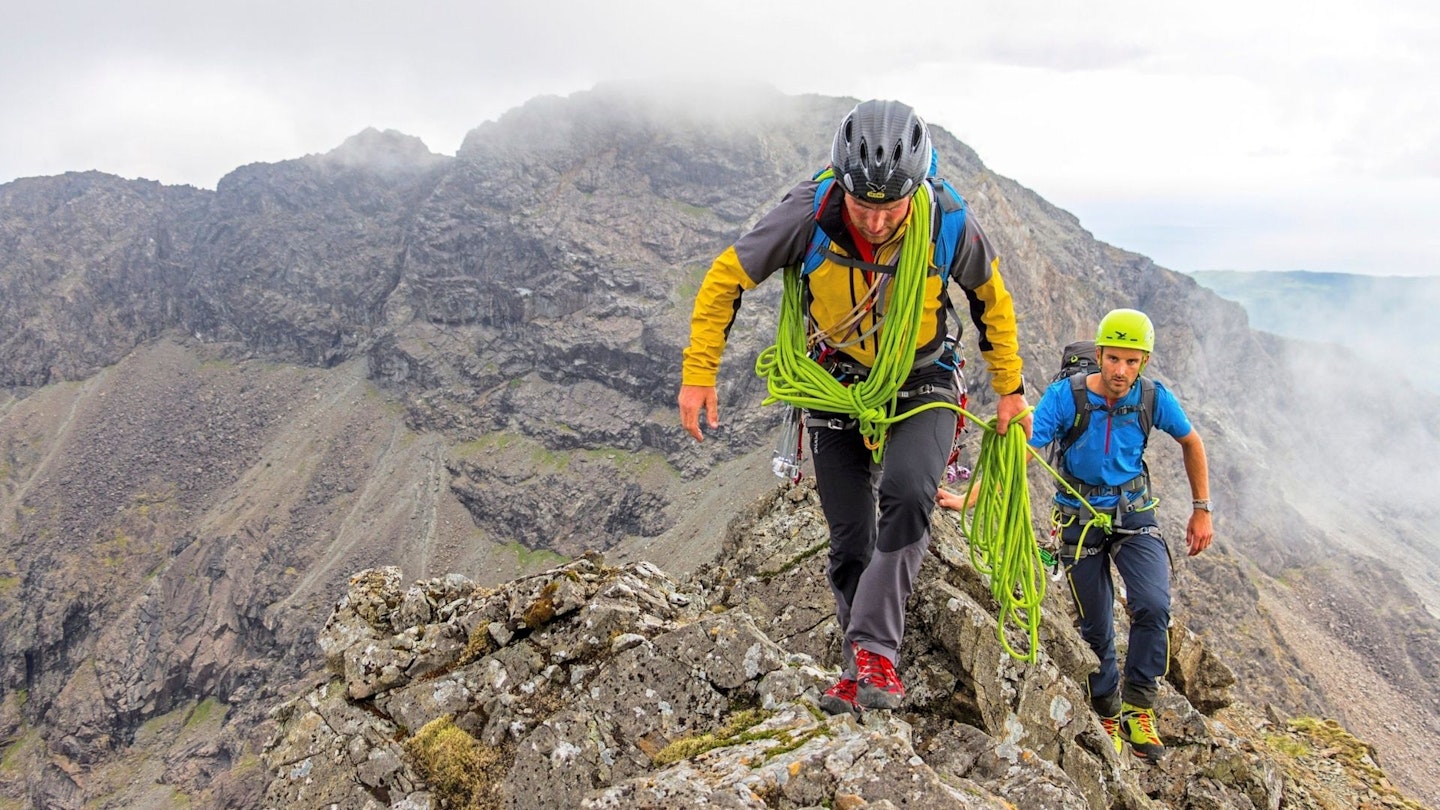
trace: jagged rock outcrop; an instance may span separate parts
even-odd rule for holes
[[[713,565],[679,582],[648,563],[611,567],[596,555],[492,590],[456,577],[405,584],[395,568],[357,573],[320,637],[331,677],[275,711],[279,727],[264,755],[273,778],[262,805],[277,808],[343,807],[670,808],[674,807],[1241,808],[1298,806],[1322,786],[1286,755],[1236,735],[1227,723],[1270,724],[1242,714],[1223,722],[1207,716],[1174,688],[1162,689],[1161,718],[1172,753],[1153,768],[1114,753],[1091,712],[1078,679],[1096,663],[1053,599],[1046,605],[1045,650],[1034,665],[1017,662],[1000,646],[987,583],[964,561],[968,553],[950,518],[937,521],[937,540],[911,607],[903,670],[910,694],[903,709],[829,718],[815,702],[834,677],[838,644],[814,539],[824,529],[813,491],[803,485],[762,502],[732,525],[726,549]],[[1229,671],[1192,637],[1186,640],[1187,675],[1213,713],[1230,704],[1220,685]],[[1396,806],[1409,806],[1372,771],[1370,789]],[[439,729],[469,745],[427,746]]]
[[[269,357],[328,367],[354,357],[372,342],[384,307],[399,281],[406,232],[416,204],[424,198],[452,160],[430,153],[418,139],[398,133],[367,130],[328,153],[270,165],[255,164],[237,169],[220,180],[203,224],[194,235],[194,255],[185,290],[184,329],[204,340],[238,342]]]

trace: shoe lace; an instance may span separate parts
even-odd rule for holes
[[[1119,733],[1121,724],[1119,715],[1114,717],[1101,717],[1102,727],[1107,734],[1113,737]]]
[[[1154,730],[1153,723],[1153,717],[1150,711],[1146,710],[1140,710],[1132,713],[1131,718],[1144,736],[1148,739],[1158,739],[1158,736]]]
[[[856,663],[859,676],[858,680],[865,681],[873,681],[884,685],[888,685],[899,681],[888,658],[865,650],[857,650]]]

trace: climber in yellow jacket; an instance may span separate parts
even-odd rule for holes
[[[832,171],[798,185],[714,261],[696,297],[678,401],[683,428],[702,442],[701,412],[712,430],[720,425],[716,387],[720,359],[743,294],[782,268],[803,264],[807,331],[813,357],[838,380],[848,383],[866,378],[882,346],[889,292],[908,233],[932,240],[913,365],[895,397],[897,415],[933,402],[955,402],[954,345],[961,326],[948,297],[951,279],[960,287],[998,398],[997,419],[1001,433],[1027,409],[1013,302],[999,271],[999,261],[973,216],[963,216],[963,228],[939,228],[940,210],[931,221],[914,221],[912,199],[919,187],[953,213],[964,201],[934,175],[935,155],[927,127],[912,108],[896,101],[863,101],[845,117],[832,141]],[[879,465],[857,427],[856,414],[808,411],[807,423],[818,492],[831,533],[828,574],[844,639],[842,677],[819,701],[826,711],[859,713],[865,708],[898,708],[905,691],[896,669],[903,636],[905,607],[929,541],[929,520],[955,432],[957,413],[951,408],[929,408],[890,426]],[[1029,414],[1017,422],[1029,436]]]

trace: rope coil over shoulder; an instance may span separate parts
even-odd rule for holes
[[[910,225],[905,235],[884,316],[875,363],[866,378],[844,386],[810,356],[803,300],[803,286],[800,266],[786,267],[776,343],[762,351],[756,362],[756,373],[766,379],[768,396],[762,404],[768,405],[778,401],[802,408],[845,414],[857,419],[859,430],[877,463],[882,457],[885,438],[890,425],[931,406],[958,407],[947,403],[933,403],[901,415],[895,414],[898,395],[914,361],[930,259],[931,198],[928,184],[921,184],[911,199]]]

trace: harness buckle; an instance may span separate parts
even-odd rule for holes
[[[830,360],[821,364],[823,368],[842,384],[848,385],[867,379],[870,370],[863,365],[847,360]]]
[[[1078,544],[1071,544],[1067,543],[1062,546],[1059,559],[1063,562],[1065,560],[1069,560],[1073,563],[1077,558],[1076,552],[1079,548]],[[1086,545],[1083,549],[1079,550],[1079,558],[1086,558],[1098,555],[1104,553],[1104,549],[1101,544]]]

